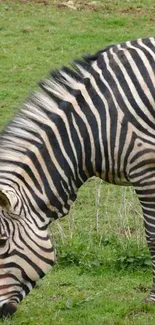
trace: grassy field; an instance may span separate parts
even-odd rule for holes
[[[148,293],[152,281],[150,257],[145,242],[140,208],[136,196],[131,188],[121,188],[106,184],[99,180],[92,178],[79,191],[78,199],[71,210],[69,216],[51,226],[51,233],[59,254],[58,264],[37,286],[20,305],[18,311],[11,319],[7,319],[0,323],[6,325],[111,325],[155,325],[155,307],[143,304],[142,300]],[[110,44],[140,37],[155,36],[155,6],[153,0],[117,1],[108,0],[100,1],[74,1],[69,5],[64,1],[21,1],[11,0],[13,1],[0,1],[0,128],[4,126],[27,96],[36,86],[36,82],[43,78],[50,70],[61,66],[86,53],[92,53]]]

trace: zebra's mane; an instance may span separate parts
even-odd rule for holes
[[[32,140],[36,142],[41,143],[39,135],[39,125],[42,123],[46,123],[49,119],[49,113],[55,113],[59,116],[61,102],[65,102],[69,101],[70,96],[74,96],[75,91],[79,89],[79,85],[85,82],[86,78],[90,75],[92,64],[100,55],[112,46],[112,45],[91,55],[86,55],[81,58],[83,59],[74,60],[70,68],[66,66],[63,67],[59,70],[55,70],[51,72],[48,78],[38,83],[41,89],[42,90],[34,93],[26,100],[21,109],[16,113],[14,117],[0,134],[0,160],[5,159],[10,160],[21,152],[26,152],[27,148],[27,142],[31,143]]]

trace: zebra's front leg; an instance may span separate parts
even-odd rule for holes
[[[144,299],[144,303],[148,303],[155,304],[155,236],[153,236],[149,238],[147,238],[147,233],[146,236],[148,244],[149,250],[151,254],[152,260],[153,276],[153,285],[149,295]]]
[[[145,303],[151,303],[155,304],[155,202],[154,204],[155,198],[155,193],[154,188],[151,194],[153,195],[151,197],[150,194],[147,196],[146,197],[146,192],[143,188],[141,192],[142,195],[139,197],[143,212],[144,220],[145,231],[147,243],[148,245],[152,260],[153,280],[153,284],[150,293],[144,300]],[[140,192],[138,191],[136,190],[136,192]],[[149,192],[150,192],[150,190],[148,191]]]
[[[155,304],[155,161],[153,160],[154,164],[152,169],[152,164],[147,166],[149,168],[144,168],[144,170],[142,170],[141,164],[140,167],[140,172],[138,168],[138,172],[132,175],[132,179],[133,183],[132,183],[138,196],[142,209],[143,213],[145,230],[146,238],[152,260],[153,278],[153,284],[150,293],[144,300],[145,303],[151,303]],[[142,159],[141,160],[143,165],[146,166],[146,162],[144,158]],[[135,167],[137,171],[138,165],[138,164]],[[148,162],[152,162],[151,158]]]

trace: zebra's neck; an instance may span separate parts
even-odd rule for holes
[[[45,224],[56,218],[61,217],[68,214],[71,204],[75,201],[78,189],[90,176],[94,175],[93,165],[91,161],[92,157],[92,153],[91,144],[88,136],[88,132],[80,116],[75,116],[71,108],[71,104],[62,103],[59,107],[50,97],[40,94],[25,104],[22,117],[17,115],[14,120],[1,136],[0,163],[0,183],[4,189],[18,193],[21,201],[20,208],[17,203],[16,210],[21,210],[21,205],[25,214],[27,209],[31,210],[33,217],[37,214],[43,222]],[[44,111],[40,108],[44,104]],[[32,118],[35,113],[35,120]],[[50,105],[50,112],[48,109]],[[61,105],[63,105],[63,111]]]
[[[129,51],[124,49],[134,50],[137,58],[137,43],[129,42],[121,45],[112,46],[80,61],[74,61],[74,70],[65,67],[58,71],[54,71],[48,80],[42,81],[40,85],[43,91],[35,94],[29,99],[0,137],[0,183],[6,182],[9,178],[9,186],[18,187],[17,192],[27,209],[39,215],[44,221],[63,216],[68,213],[71,204],[75,199],[78,188],[91,176],[96,175],[109,182],[117,184],[129,184],[129,167],[127,170],[130,152],[134,148],[135,138],[143,136],[144,130],[146,138],[154,137],[154,123],[152,119],[154,115],[154,97],[148,93],[149,103],[149,110],[145,103],[141,103],[141,99],[137,92],[136,99],[131,106],[128,100],[128,86],[126,82],[129,78],[132,67],[128,68],[133,59]],[[148,39],[147,42],[150,48],[154,47],[154,39]],[[140,74],[137,80],[137,88],[143,78]],[[124,87],[122,87],[121,80],[122,73],[124,73]],[[134,83],[130,82],[132,90],[137,91]],[[138,45],[141,50],[144,48],[140,39]],[[144,65],[139,59],[136,64]],[[145,82],[143,81],[141,86],[145,89]],[[147,123],[142,119],[147,117]],[[127,149],[130,143],[130,150]],[[152,71],[152,81],[154,75]]]

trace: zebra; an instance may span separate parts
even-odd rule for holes
[[[152,257],[153,275],[153,286],[145,301],[155,303],[155,37],[149,38],[139,39],[108,46],[92,55],[86,55],[78,60],[74,60],[70,67],[65,66],[50,73],[49,77],[39,82],[40,89],[28,97],[21,108],[1,133],[0,138],[0,283],[0,316],[5,317],[13,314],[17,309],[18,304],[33,288],[38,280],[43,277],[56,262],[56,253],[49,236],[49,226],[51,222],[68,214],[70,207],[77,197],[77,192],[80,187],[89,177],[96,176],[109,183],[121,185],[132,185],[137,193],[142,208],[147,242]]]

